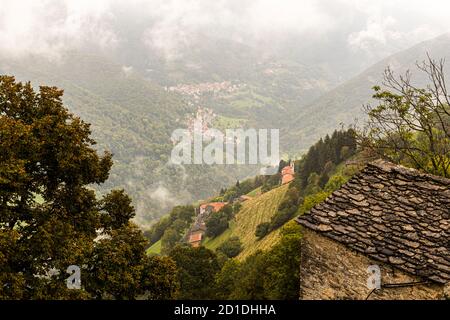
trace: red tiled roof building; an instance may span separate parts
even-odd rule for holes
[[[284,167],[281,172],[282,180],[281,179],[281,184],[285,184],[291,182],[293,179],[294,181],[294,164],[292,161],[289,165]]]

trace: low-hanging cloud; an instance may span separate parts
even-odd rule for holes
[[[272,43],[286,35],[306,35],[326,38],[336,34],[347,39],[347,45],[353,50],[372,52],[377,50],[394,51],[449,30],[450,22],[447,17],[450,7],[446,1],[436,0],[426,2],[415,0],[380,1],[356,0],[286,0],[282,1],[262,0],[132,0],[128,1],[112,0],[76,0],[46,0],[42,1],[22,0],[0,0],[0,54],[14,56],[30,53],[53,57],[65,50],[75,49],[87,46],[112,50],[122,43],[126,43],[127,32],[117,32],[120,27],[138,21],[132,32],[137,32],[143,44],[170,60],[182,55],[184,49],[197,43],[205,36],[230,39],[235,41]]]
[[[109,1],[102,0],[96,1],[79,0],[75,1],[66,1],[50,0],[38,1],[16,0],[0,0],[0,54],[11,56],[20,56],[32,53],[52,58],[56,57],[63,51],[77,48],[90,44],[94,44],[100,48],[112,48],[118,40],[111,28],[113,16],[109,9]]]

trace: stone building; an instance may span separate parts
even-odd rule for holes
[[[304,234],[301,247],[300,288],[300,299],[438,299],[449,298],[450,268],[450,179],[430,175],[378,160],[368,165],[322,203],[317,205],[306,214],[296,219],[303,227]],[[381,284],[377,290],[371,287],[373,274],[369,273],[368,267],[379,268]]]
[[[290,182],[293,181],[295,176],[294,175],[294,163],[292,160],[289,165],[285,166],[281,171],[281,184],[285,184]]]
[[[188,243],[193,247],[199,247],[203,239],[204,233],[205,235],[206,228],[205,224],[202,222],[198,222],[200,223],[195,223],[188,234]]]

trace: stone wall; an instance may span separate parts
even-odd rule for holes
[[[390,300],[407,299],[444,299],[444,285],[435,283],[418,284],[406,287],[383,288],[383,285],[397,283],[407,283],[424,281],[421,278],[407,274],[389,265],[371,259],[337,242],[322,236],[311,230],[303,228],[304,236],[302,240],[301,251],[300,280],[300,299],[366,299],[371,291],[367,286],[368,275],[367,268],[371,265],[379,265],[381,272],[381,280],[382,288],[371,293],[368,299],[386,299]]]

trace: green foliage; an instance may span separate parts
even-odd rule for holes
[[[223,253],[229,258],[233,258],[237,256],[242,250],[242,244],[238,237],[233,236],[235,237],[231,237],[220,245],[217,249],[219,251]]]
[[[155,300],[167,300],[174,299],[178,296],[179,284],[177,276],[177,270],[175,262],[171,258],[167,257],[152,256],[147,259],[147,261],[144,265],[142,281],[141,285],[146,299]]]
[[[266,271],[268,263],[268,255],[262,251],[258,251],[250,256],[243,262],[239,264],[239,268],[237,272],[233,284],[230,284],[231,292],[226,299],[239,300],[262,300],[266,299],[264,283],[269,275]],[[224,277],[219,275],[218,277]]]
[[[224,194],[222,199],[225,201],[232,201],[242,195],[245,195],[258,188],[261,187],[263,192],[266,192],[279,185],[280,177],[282,176],[278,173],[274,175],[263,175],[241,181],[237,181],[236,185],[227,189],[222,190]]]
[[[2,150],[0,160],[0,299],[71,299],[102,298],[133,299],[144,294],[170,297],[144,281],[148,276],[144,271],[150,259],[145,255],[146,240],[140,230],[129,221],[135,214],[130,198],[121,190],[114,190],[97,200],[93,190],[88,186],[105,182],[112,164],[111,153],[99,156],[94,148],[95,141],[91,138],[89,125],[70,113],[62,104],[62,91],[54,87],[41,87],[39,93],[35,92],[30,84],[17,83],[13,77],[0,76],[0,142]],[[82,290],[69,290],[66,285],[66,269],[71,265],[80,266]],[[162,268],[160,276],[170,279],[171,270]],[[176,281],[167,280],[167,288],[176,288]]]
[[[281,174],[280,173],[276,173],[278,174],[267,176],[267,177],[265,181],[261,188],[261,192],[264,193],[269,191],[278,186],[280,182],[281,176]]]
[[[127,224],[130,219],[134,217],[135,214],[134,209],[131,205],[131,199],[125,194],[124,190],[113,190],[102,199],[101,203],[102,209],[106,214],[101,218],[105,219],[103,223],[113,229],[118,229]]]
[[[193,218],[195,215],[195,210],[193,206],[189,205],[187,206],[177,206],[172,209],[168,216],[163,217],[148,230],[145,233],[146,238],[150,240],[150,245],[160,240],[168,229],[171,229],[177,233],[179,240],[185,231],[189,226],[192,222]],[[173,235],[168,238],[173,239]],[[171,247],[171,244],[168,245]]]
[[[356,151],[356,140],[355,133],[353,129],[334,131],[331,137],[327,135],[311,147],[308,152],[300,162],[297,176],[298,178],[299,190],[303,190],[307,185],[311,185],[312,173],[319,175],[316,185],[322,188],[327,183],[328,177],[336,165],[352,156]],[[314,191],[305,191],[309,193]]]
[[[268,276],[265,283],[265,294],[267,299],[286,300],[298,300],[300,281],[300,251],[301,239],[300,228],[296,222],[292,221],[280,232],[282,236],[279,243],[273,247],[268,255],[267,270]]]
[[[236,202],[233,206],[233,213],[234,215],[237,214],[242,207],[242,204],[240,202]]]
[[[216,277],[216,287],[221,289],[219,298],[225,299],[298,299],[300,281],[299,276],[300,250],[300,227],[294,222],[289,222],[280,230],[281,237],[279,242],[270,250],[266,252],[259,251],[248,257],[242,262],[238,262],[232,259],[227,261]]]
[[[181,237],[180,233],[176,230],[172,228],[169,228],[165,230],[164,234],[161,239],[161,253],[167,254],[175,245],[177,243],[181,240],[182,237]]]
[[[300,207],[298,212],[301,214],[305,213],[311,209],[316,205],[322,202],[328,197],[329,193],[321,191],[305,197],[303,203]]]
[[[235,286],[237,285],[237,280],[239,277],[240,267],[240,263],[235,259],[228,259],[224,264],[220,271],[216,275],[215,280],[215,284],[218,289],[216,295],[217,299],[225,300],[230,298],[232,292],[236,290]]]
[[[187,245],[177,245],[170,253],[170,257],[175,261],[178,271],[177,275],[179,280],[180,286],[179,293],[177,298],[182,299],[213,299],[215,296],[216,290],[213,285],[216,274],[219,270],[219,266],[216,255],[212,251],[202,247],[194,248]]]
[[[280,204],[278,208],[278,212],[271,218],[268,232],[269,231],[272,231],[282,226],[293,217],[297,210],[297,204],[299,196],[299,193],[296,187],[292,187],[287,191],[283,200]]]
[[[226,212],[220,211],[219,212],[211,214],[206,221],[206,235],[213,238],[219,235],[227,229],[229,225],[229,216]]]
[[[325,186],[324,190],[327,192],[332,192],[340,188],[347,180],[346,178],[339,174],[335,174],[337,175],[334,175],[330,178]]]
[[[156,256],[150,257],[145,254],[145,250],[146,241],[141,232],[136,226],[129,225],[111,232],[111,237],[100,240],[93,250],[92,257],[92,261],[88,268],[88,276],[86,290],[92,292],[92,298],[134,299],[138,297],[145,297],[148,299],[170,299],[175,296],[178,286],[175,264],[170,258],[161,258]]]
[[[217,212],[212,212],[206,220],[206,229],[207,227],[206,234],[207,236],[213,238],[218,236],[224,232],[229,226],[229,221],[234,217],[233,205],[227,204]]]
[[[450,102],[445,83],[444,61],[437,62],[428,57],[428,60],[417,67],[427,76],[429,83],[426,88],[419,88],[411,84],[410,74],[400,77],[396,77],[391,69],[386,69],[384,79],[388,89],[383,89],[377,85],[373,88],[375,92],[373,96],[378,102],[377,107],[367,106],[366,111],[369,117],[365,128],[359,135],[361,146],[368,149],[376,154],[393,162],[410,166],[434,174],[450,177]]]
[[[255,235],[259,240],[265,237],[270,231],[270,222],[263,222],[258,225],[255,232]]]

